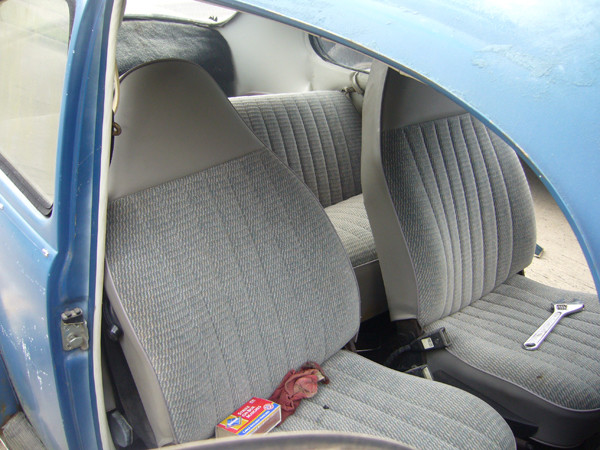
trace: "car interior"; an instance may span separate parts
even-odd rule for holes
[[[522,163],[513,148],[471,112],[435,88],[348,47],[266,18],[191,1],[172,3],[129,2],[117,38],[118,84],[109,171],[102,337],[103,392],[107,421],[114,444],[120,448],[146,448],[213,439],[216,425],[252,397],[269,398],[287,372],[313,360],[330,380],[271,433],[332,431],[384,438],[415,448],[595,448],[600,442],[600,308],[597,295],[552,287],[526,277],[537,244],[534,205]],[[583,302],[584,309],[563,319],[537,347],[523,345],[556,308]]]

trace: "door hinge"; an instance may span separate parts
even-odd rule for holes
[[[70,351],[79,348],[86,351],[89,347],[89,335],[88,328],[81,309],[77,307],[71,310],[67,310],[61,314],[61,332],[62,336],[63,350]]]

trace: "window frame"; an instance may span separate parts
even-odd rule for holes
[[[0,153],[0,169],[15,186],[38,211],[45,216],[50,216],[53,208],[53,202],[48,202],[28,180]]]

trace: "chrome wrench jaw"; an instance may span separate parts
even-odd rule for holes
[[[578,300],[573,302],[569,302],[557,303],[553,305],[554,310],[551,316],[527,339],[523,345],[523,349],[530,351],[538,349],[549,334],[560,320],[563,317],[582,310],[584,308],[584,304]]]

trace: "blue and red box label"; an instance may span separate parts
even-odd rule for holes
[[[281,408],[279,404],[261,398],[253,397],[229,416],[216,426],[216,437],[233,436],[243,436],[258,433],[265,433],[269,431],[279,424],[281,420]]]

